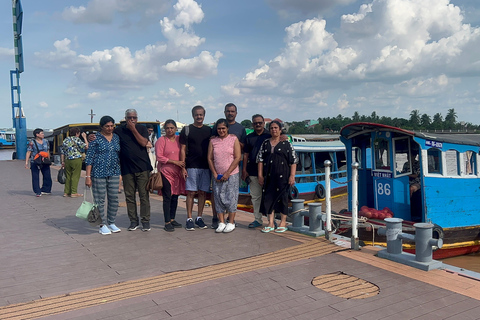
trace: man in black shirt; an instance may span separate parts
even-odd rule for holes
[[[258,181],[258,165],[256,161],[257,155],[263,142],[271,136],[269,132],[265,130],[265,122],[263,116],[259,114],[252,115],[252,123],[255,131],[247,135],[244,148],[243,160],[242,179],[246,181],[247,177],[249,178],[250,193],[254,211],[255,220],[249,224],[249,228],[259,227],[263,225],[262,219],[262,215],[260,212],[260,207],[262,195],[262,187]]]
[[[153,169],[150,162],[147,149],[152,146],[148,139],[149,135],[146,127],[137,123],[138,118],[136,109],[128,109],[125,113],[126,124],[119,125],[114,131],[120,138],[120,156],[121,170],[127,207],[127,211],[130,222],[129,232],[135,230],[139,227],[139,219],[137,213],[136,191],[138,191],[140,202],[140,217],[142,224],[142,231],[150,231],[150,209],[149,194],[146,188],[149,178],[150,173]]]
[[[195,223],[200,230],[207,228],[202,217],[206,198],[206,194],[210,189],[210,171],[207,158],[208,154],[208,146],[211,135],[211,128],[203,124],[205,113],[205,109],[201,106],[195,106],[192,110],[192,116],[195,122],[183,128],[180,134],[180,142],[181,146],[180,157],[180,161],[185,161],[186,167],[182,169],[186,182],[186,188],[187,194],[186,205],[187,213],[186,230],[192,231],[195,230]],[[192,216],[194,197],[198,191],[198,214],[194,223]]]

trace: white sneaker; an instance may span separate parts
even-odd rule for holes
[[[108,227],[112,233],[116,233],[121,231],[120,227],[119,229],[115,224],[109,224]]]
[[[235,224],[233,223],[228,223],[224,229],[223,232],[226,233],[232,232],[235,228]]]
[[[103,235],[107,235],[111,234],[111,232],[109,228],[105,225],[102,225],[99,230],[99,233]]]
[[[226,227],[226,224],[221,222],[218,225],[217,229],[214,231],[217,233],[222,233]]]

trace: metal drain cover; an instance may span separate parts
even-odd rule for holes
[[[312,284],[316,287],[333,295],[347,299],[365,299],[377,295],[379,292],[379,287],[365,280],[340,272],[336,272],[316,277],[312,280]]]

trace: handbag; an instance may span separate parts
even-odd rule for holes
[[[88,221],[91,225],[97,225],[102,223],[102,222],[97,205],[86,200],[87,190],[85,190],[84,195],[84,199],[81,205],[77,210],[76,215],[76,217],[80,218],[80,219]],[[92,197],[92,202],[93,200],[93,193],[91,188],[88,188]]]
[[[163,187],[162,175],[161,174],[158,170],[157,172],[152,173],[149,178],[146,188],[148,192],[152,192],[156,190],[161,190]],[[156,161],[155,167],[157,167],[157,163]]]
[[[47,152],[43,151],[40,152],[36,140],[34,140],[34,142],[36,146],[37,151],[37,155],[34,158],[34,163],[39,166],[43,165],[47,165],[48,166],[52,164]]]
[[[60,184],[65,184],[66,182],[66,177],[65,170],[66,169],[62,168],[58,171],[57,180]]]

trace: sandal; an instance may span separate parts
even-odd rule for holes
[[[81,194],[77,194],[79,193],[75,194],[71,194],[71,196],[69,197],[75,198],[79,197],[83,197],[85,195]]]
[[[273,227],[269,227],[268,226],[264,227],[261,231],[261,232],[266,233],[268,233],[274,230],[274,229]]]
[[[282,233],[288,230],[287,227],[278,227],[274,232],[278,233]]]

